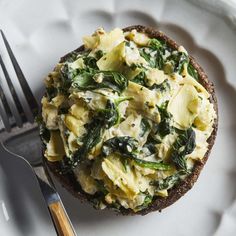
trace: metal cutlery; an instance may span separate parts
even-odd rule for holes
[[[25,161],[36,175],[41,191],[47,205],[51,217],[58,235],[61,236],[75,236],[76,234],[69,218],[58,194],[51,179],[47,169],[42,160],[41,141],[39,140],[37,124],[34,122],[30,122],[30,115],[24,110],[24,106],[17,93],[16,88],[2,57],[0,53],[0,64],[5,80],[1,77],[1,82],[6,84],[9,89],[8,95],[0,83],[0,116],[3,118],[0,121],[0,141],[5,150]],[[17,78],[31,112],[31,118],[35,118],[39,110],[39,106],[14,55],[6,38],[2,30],[0,30],[1,35],[9,57],[15,72],[14,72]]]

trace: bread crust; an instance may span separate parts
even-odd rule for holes
[[[156,197],[156,198],[149,207],[138,212],[134,212],[130,209],[121,208],[120,212],[124,215],[145,215],[153,211],[160,211],[165,208],[171,205],[184,195],[188,191],[190,190],[198,178],[204,166],[207,161],[212,148],[214,144],[217,132],[218,126],[218,109],[214,86],[212,82],[208,80],[208,78],[206,74],[200,65],[196,61],[191,55],[190,57],[190,62],[197,71],[199,75],[199,82],[201,83],[211,96],[210,97],[210,102],[214,105],[214,109],[217,115],[213,125],[213,131],[211,135],[207,140],[208,144],[208,150],[202,160],[195,163],[195,166],[193,172],[177,185],[168,191],[168,197]],[[44,158],[47,165],[51,171],[56,177],[61,184],[70,192],[76,197],[83,201],[84,200],[88,200],[92,198],[91,196],[81,191],[78,192],[78,188],[73,185],[68,177],[60,174],[56,172],[57,166],[58,168],[58,163],[54,162],[50,162],[45,158]],[[179,46],[175,41],[171,39],[163,33],[153,28],[138,25],[123,28],[124,32],[130,31],[134,29],[139,32],[144,33],[151,38],[155,38],[164,40],[171,47],[177,50]],[[79,52],[84,50],[84,46],[82,46],[77,49],[67,54],[61,58],[60,62],[64,62],[69,57],[71,53],[75,52]]]

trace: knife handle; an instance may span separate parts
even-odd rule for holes
[[[56,201],[58,202],[54,202],[48,205],[49,210],[54,222],[55,227],[59,236],[76,236],[76,234],[75,234],[70,221],[65,211],[63,205],[62,207],[61,201]]]

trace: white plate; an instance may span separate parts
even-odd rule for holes
[[[177,1],[152,0],[148,1],[135,0],[131,1],[123,0],[112,1],[106,0],[95,1],[87,0],[80,1],[66,0],[37,1],[23,0],[0,0],[0,23],[10,42],[27,78],[37,97],[42,96],[42,79],[53,67],[58,60],[60,56],[80,45],[82,35],[92,33],[98,26],[103,26],[108,30],[116,26],[122,27],[136,24],[151,25],[163,31],[185,47],[200,62],[215,85],[219,104],[220,119],[218,136],[208,162],[194,188],[175,204],[160,213],[156,212],[143,217],[138,216],[132,217],[117,216],[110,212],[97,212],[89,205],[80,203],[57,185],[63,200],[79,236],[85,236],[152,235],[178,236],[196,235],[207,236],[211,235],[224,236],[236,235],[236,188],[235,184],[236,172],[236,161],[235,157],[236,149],[236,116],[235,110],[236,94],[234,86],[236,86],[235,74],[236,46],[235,17],[236,13],[233,1],[205,1],[201,0],[193,1],[197,6],[183,0]],[[21,235],[28,236],[55,235],[51,222],[33,175],[24,163],[5,153],[1,149],[0,156],[0,235],[15,236]],[[212,10],[212,14],[206,11],[205,6]],[[0,52],[4,53],[0,43]]]

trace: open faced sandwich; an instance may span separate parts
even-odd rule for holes
[[[63,57],[52,72],[45,78],[46,92],[42,100],[42,111],[40,123],[40,134],[43,142],[45,162],[62,184],[68,190],[75,196],[90,202],[98,209],[110,208],[115,209],[123,214],[146,214],[151,211],[160,210],[170,205],[186,193],[194,184],[207,160],[215,139],[217,128],[217,104],[213,84],[208,80],[204,71],[188,53],[183,46],[179,45],[164,34],[154,29],[141,26],[132,26],[122,30],[118,28],[108,32],[101,28],[96,30],[94,34],[83,38],[84,45]]]

